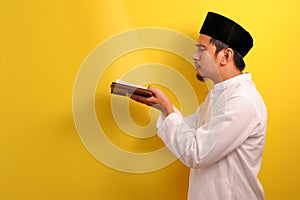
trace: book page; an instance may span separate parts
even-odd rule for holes
[[[123,81],[123,80],[118,79],[117,78],[116,83],[127,85],[133,87],[145,89],[147,89],[147,87],[142,87],[144,86],[137,85]]]

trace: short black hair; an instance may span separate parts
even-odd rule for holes
[[[243,71],[245,67],[246,66],[242,56],[235,50],[233,48],[234,54],[234,63],[238,70]],[[210,42],[216,46],[216,50],[215,54],[218,54],[221,50],[227,48],[231,48],[228,45],[216,39],[212,38],[211,38]]]

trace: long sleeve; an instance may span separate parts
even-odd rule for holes
[[[204,120],[205,122],[196,128],[191,126],[198,117],[198,122],[201,117],[200,109],[191,117],[186,121],[194,121],[188,125],[178,110],[168,116],[164,120],[162,116],[158,121],[158,135],[175,155],[188,166],[192,168],[197,168],[203,166],[207,166],[221,159],[238,147],[245,143],[246,139],[250,137],[260,137],[258,134],[265,128],[261,122],[263,117],[258,114],[257,107],[247,98],[243,96],[234,96],[229,99],[225,98],[220,98],[212,104],[217,106],[211,109],[208,117]],[[257,145],[263,145],[264,137],[261,137],[261,139],[256,141]]]

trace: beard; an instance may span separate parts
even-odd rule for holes
[[[197,73],[196,76],[199,81],[204,82],[205,81],[203,77]]]

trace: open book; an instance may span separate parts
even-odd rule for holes
[[[123,81],[119,79],[115,80],[117,81],[111,83],[110,87],[111,89],[111,93],[114,94],[119,95],[126,96],[126,93],[130,94],[141,95],[139,96],[149,97],[153,96],[153,93],[145,87],[133,84]]]

